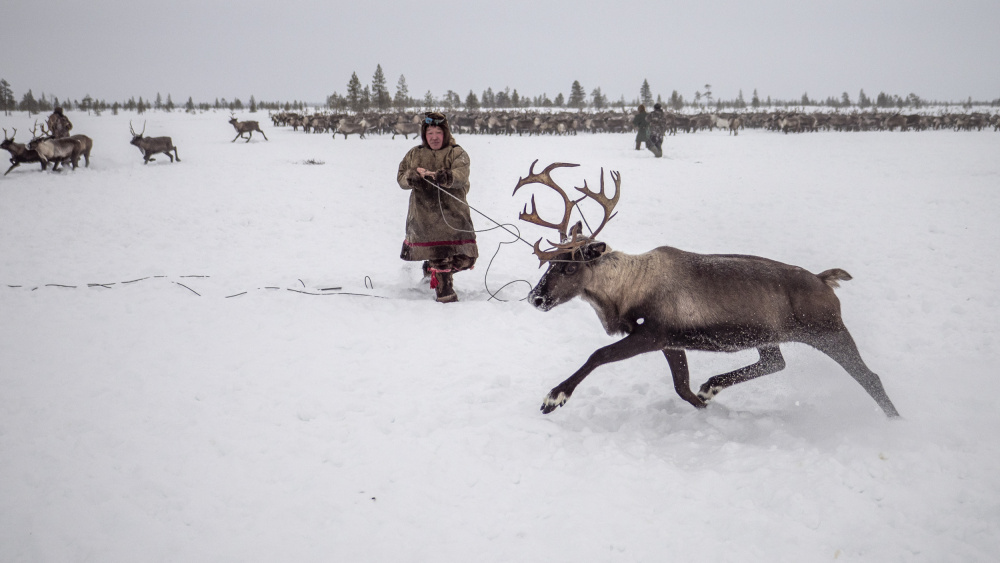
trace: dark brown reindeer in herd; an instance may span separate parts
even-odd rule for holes
[[[540,240],[533,245],[542,265],[548,261],[549,267],[527,299],[537,308],[545,312],[578,296],[592,305],[609,335],[625,334],[624,338],[594,352],[576,372],[549,392],[540,409],[546,414],[565,404],[579,384],[597,367],[648,352],[662,351],[672,372],[674,387],[679,396],[697,408],[704,408],[718,393],[729,386],[782,370],[786,365],[778,345],[789,342],[804,342],[835,360],[866,390],[889,418],[899,416],[877,376],[865,364],[841,317],[840,304],[832,289],[852,277],[843,270],[834,268],[815,275],[798,267],[755,256],[697,254],[665,246],[636,256],[613,250],[595,238],[610,219],[620,196],[621,174],[610,172],[617,191],[612,199],[605,194],[603,169],[599,193],[576,187],[584,196],[574,201],[550,178],[551,170],[576,164],[553,163],[536,175],[531,164],[528,177],[519,180],[513,192],[528,184],[544,184],[559,193],[566,206],[560,223],[551,223],[539,218],[532,196],[532,210],[522,212],[519,219],[558,230],[561,240],[552,251],[541,251]],[[733,352],[756,347],[760,357],[756,363],[708,379],[695,395],[690,388],[686,350]],[[588,197],[604,207],[604,220],[590,236],[583,236],[581,222],[568,229],[572,208]]]
[[[177,154],[177,148],[173,145],[171,137],[164,136],[158,137],[143,137],[147,123],[144,122],[143,130],[139,133],[135,133],[130,121],[130,131],[133,137],[129,143],[139,148],[142,153],[145,165],[156,159],[151,156],[160,153],[167,155],[170,159],[171,163],[175,161],[180,162],[179,156]]]
[[[4,140],[0,145],[0,149],[7,150],[11,156],[10,161],[11,165],[4,174],[6,176],[9,172],[23,163],[40,163],[41,160],[36,150],[27,148],[26,144],[13,142],[16,135],[16,127],[13,131],[13,133],[8,139],[6,130],[4,127]]]
[[[234,114],[228,122],[232,124],[238,133],[231,142],[235,142],[236,138],[240,138],[247,133],[246,142],[249,142],[252,137],[252,133],[255,131],[259,132],[267,140],[268,140],[264,132],[260,129],[257,121],[238,121]]]

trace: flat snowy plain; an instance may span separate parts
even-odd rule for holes
[[[579,300],[542,314],[521,300],[542,273],[528,247],[500,230],[479,233],[481,259],[474,270],[457,275],[458,304],[436,304],[416,265],[398,260],[408,196],[394,183],[398,162],[415,141],[385,136],[348,140],[272,127],[265,112],[239,117],[259,120],[270,141],[233,142],[227,112],[70,115],[78,132],[95,139],[91,167],[54,173],[26,164],[0,179],[0,561],[133,561],[997,561],[1000,536],[1000,412],[998,398],[1000,135],[994,132],[822,133],[794,135],[757,131],[688,134],[666,139],[664,159],[633,149],[632,134],[529,138],[459,135],[473,162],[470,204],[499,221],[516,223],[528,241],[552,234],[516,219],[530,194],[510,192],[534,159],[582,164],[553,174],[563,186],[598,185],[601,168],[621,171],[623,199],[601,238],[618,250],[639,253],[664,244],[696,252],[755,254],[819,271],[839,266],[855,277],[837,290],[846,324],[903,417],[890,422],[851,377],[824,355],[803,345],[785,345],[786,370],[727,390],[702,412],[676,397],[663,355],[647,355],[596,369],[563,408],[544,416],[538,410],[544,395],[609,342],[591,308]],[[172,135],[182,161],[144,164],[128,133],[129,119],[148,136]],[[748,353],[689,354],[693,385],[757,359]],[[33,121],[21,113],[0,121],[23,142]],[[557,200],[536,188],[542,216],[558,215]],[[493,226],[475,213],[477,229]]]

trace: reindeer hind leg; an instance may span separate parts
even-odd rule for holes
[[[730,386],[780,371],[785,368],[785,362],[778,345],[765,345],[757,348],[760,358],[756,363],[727,373],[714,376],[710,378],[701,386],[697,395],[702,401],[707,402],[711,400],[722,390]]]
[[[181,162],[180,161],[177,151],[177,148],[173,146],[173,150],[175,158],[177,162]]]
[[[886,416],[892,418],[900,416],[887,394],[878,375],[871,371],[862,359],[855,343],[847,329],[842,326],[839,330],[816,338],[805,343],[810,345],[832,358],[846,370],[865,390],[882,409]]]

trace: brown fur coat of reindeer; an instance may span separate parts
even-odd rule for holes
[[[582,367],[548,393],[540,409],[546,414],[565,404],[579,384],[597,367],[648,352],[661,352],[668,361],[677,395],[697,408],[704,408],[718,393],[729,386],[782,370],[786,366],[779,345],[788,342],[804,342],[835,360],[864,388],[889,418],[899,416],[877,376],[866,365],[841,318],[840,304],[833,290],[840,281],[852,279],[846,271],[834,268],[814,275],[802,268],[755,256],[697,254],[665,246],[637,256],[613,250],[595,238],[612,216],[620,195],[621,175],[611,172],[617,191],[612,199],[605,194],[603,169],[599,193],[577,187],[584,197],[574,201],[550,178],[551,170],[576,164],[554,163],[536,175],[533,162],[528,177],[520,179],[514,190],[536,182],[559,192],[566,206],[560,223],[551,223],[539,218],[532,196],[532,211],[519,214],[522,220],[559,230],[561,241],[552,251],[541,251],[539,238],[534,249],[542,264],[549,262],[548,269],[528,296],[529,303],[545,312],[578,296],[592,305],[609,335],[624,334],[624,338],[593,353]],[[755,348],[761,357],[756,363],[708,379],[695,395],[690,389],[686,350],[730,352]],[[587,198],[602,204],[605,218],[591,236],[583,236],[580,222],[568,229],[573,206]]]

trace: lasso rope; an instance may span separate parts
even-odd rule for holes
[[[423,180],[438,189],[438,198],[439,208],[443,221],[448,227],[457,232],[479,233],[492,231],[500,228],[516,238],[510,241],[501,241],[489,262],[484,277],[484,287],[490,296],[490,300],[496,299],[501,302],[510,301],[498,297],[499,293],[507,287],[516,283],[526,283],[530,289],[533,285],[528,280],[520,279],[510,281],[503,285],[494,292],[488,287],[488,278],[490,269],[502,246],[506,244],[512,244],[518,240],[533,248],[533,244],[522,238],[515,224],[509,223],[500,223],[461,199],[450,193],[445,189],[425,176]],[[492,222],[496,226],[485,229],[475,230],[468,230],[455,227],[449,223],[443,209],[442,193],[463,204]],[[518,301],[527,300],[527,294]],[[514,229],[513,232],[508,226]]]
[[[489,288],[488,281],[489,272],[502,246],[520,241],[533,249],[534,245],[520,236],[520,231],[514,223],[500,223],[473,206],[452,194],[432,180],[425,178],[423,179],[438,190],[439,211],[446,225],[457,232],[479,233],[502,229],[515,238],[513,240],[500,242],[488,264],[484,278],[484,287],[492,300],[506,302],[510,300],[500,298],[498,294],[509,286],[518,283],[528,284],[529,290],[534,285],[526,279],[516,279],[506,283],[494,291]],[[441,192],[465,205],[494,224],[494,227],[476,230],[460,229],[450,224],[444,212]],[[365,293],[343,292],[341,287],[320,288],[313,291],[306,290],[304,282],[299,278],[302,288],[283,288],[276,286],[266,286],[256,289],[273,290],[284,290],[299,294],[315,296],[328,296],[332,295],[349,296],[358,296],[388,299],[388,297]],[[86,288],[96,288],[111,289],[116,285],[128,285],[151,279],[164,279],[168,276],[159,275],[145,277],[119,282],[95,283],[87,283]],[[30,287],[32,292],[42,287],[50,287],[76,289],[81,286],[68,284],[50,283]],[[203,296],[199,292],[183,283],[169,280],[174,284],[183,288],[200,297]],[[369,276],[365,276],[365,289],[374,290],[374,284]],[[249,290],[224,296],[227,299],[248,294]],[[184,275],[179,278],[211,278],[207,275]],[[7,284],[7,288],[16,289],[24,288],[27,286]],[[517,300],[522,301],[527,300],[527,295]],[[576,203],[578,211],[582,212]]]
[[[301,284],[302,288],[285,288],[277,286],[262,286],[256,290],[283,290],[305,295],[322,296],[338,295],[343,296],[360,296],[387,299],[389,297],[364,293],[344,292],[340,286],[319,288],[312,290],[307,290],[304,282],[300,279],[296,280]],[[119,282],[95,283],[86,283],[85,288],[94,288],[111,289],[117,285],[128,285],[153,279],[165,279],[169,276],[155,275]],[[29,291],[35,291],[43,287],[50,287],[68,289],[77,289],[85,286],[79,285],[52,283],[30,286],[6,284],[9,289],[29,289]],[[184,283],[168,280],[173,284],[181,287],[200,297],[203,295]],[[248,294],[249,290],[225,296],[226,299],[237,297]],[[365,281],[366,288],[375,290],[370,277],[366,276]],[[186,275],[179,278],[211,278],[207,275]]]

